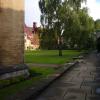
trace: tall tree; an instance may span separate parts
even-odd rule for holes
[[[80,45],[82,46],[81,47],[85,47],[83,46],[82,45],[86,45],[88,39],[90,35],[90,33],[92,33],[94,26],[94,21],[89,17],[88,13],[87,8],[85,8],[81,9],[81,5],[82,3],[88,1],[86,0],[40,0],[39,2],[39,6],[42,14],[41,15],[41,23],[43,27],[44,28],[48,31],[46,31],[48,34],[50,38],[51,36],[49,35],[52,35],[55,39],[56,40],[60,40],[58,41],[59,47],[59,56],[62,56],[62,36],[64,36],[66,41],[68,42],[66,43],[70,43],[70,46],[73,47],[77,44],[80,48]],[[54,35],[51,34],[53,33]]]
[[[39,6],[41,10],[42,15],[41,16],[41,22],[44,28],[45,27],[48,31],[49,33],[53,32],[49,30],[54,29],[55,29],[55,33],[54,31],[56,38],[58,38],[57,41],[59,38],[59,56],[62,56],[61,44],[62,46],[61,37],[62,27],[60,17],[59,11],[62,5],[62,0],[40,0],[39,2]]]
[[[80,30],[81,34],[79,42],[79,46],[82,46],[79,48],[84,48],[88,43],[88,39],[91,38],[91,34],[95,33],[94,32],[94,20],[89,16],[87,11],[85,10],[87,9],[82,8],[84,9],[80,10],[79,15],[79,17],[81,25],[80,24],[81,28],[81,32]]]
[[[95,22],[95,30],[100,30],[100,19],[97,19]]]
[[[85,2],[86,4],[87,0],[66,0],[71,7],[78,11],[81,7],[81,4]]]

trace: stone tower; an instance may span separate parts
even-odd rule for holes
[[[23,29],[24,23],[24,0],[0,0],[0,77],[3,78],[8,78],[8,76],[10,77],[19,75],[24,74],[28,74],[28,72],[26,66],[24,64],[24,33]],[[19,73],[14,74],[15,71]],[[9,72],[9,74],[7,77],[6,73],[8,74]],[[20,74],[19,72],[20,70]],[[10,74],[11,72],[11,76]]]

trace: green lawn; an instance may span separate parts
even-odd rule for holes
[[[9,96],[13,95],[20,92],[21,91],[31,86],[32,85],[34,85],[38,83],[39,81],[40,80],[55,72],[55,69],[54,68],[46,67],[31,67],[30,70],[31,75],[35,73],[37,76],[30,78],[32,79],[26,80],[21,82],[8,87],[1,89],[0,90],[0,100],[6,100],[4,99],[8,100],[6,98]]]
[[[30,72],[31,76],[34,76],[34,72],[35,74],[35,76],[39,76],[45,77],[49,75],[55,71],[55,69],[51,67],[47,67],[49,66],[45,67],[32,67],[28,68],[30,69]],[[33,75],[32,75],[32,74],[33,74]]]
[[[81,52],[80,52],[76,50],[63,50],[63,56],[61,57],[58,56],[58,50],[41,50],[39,51],[25,51],[25,63],[33,63],[48,64],[62,64],[66,62],[68,62],[72,60],[72,57],[78,56]]]
[[[72,57],[74,57],[79,55],[83,52],[81,52],[74,50],[64,50],[63,52],[63,56],[61,57],[58,56],[58,51],[56,50],[42,50],[38,51],[25,51],[25,63],[34,63],[49,64],[62,64],[66,62],[68,62],[72,60]],[[21,91],[28,87],[31,87],[29,86],[34,85],[38,83],[39,81],[40,80],[55,72],[57,70],[53,68],[52,68],[49,66],[45,67],[29,67],[32,78],[28,80],[23,81],[19,83],[13,85],[2,89],[0,89],[0,100],[6,100],[4,99],[11,95],[13,95],[17,93],[19,93],[19,91]]]

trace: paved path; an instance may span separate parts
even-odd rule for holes
[[[100,57],[95,53],[96,54],[92,54],[87,57],[88,58],[82,61],[84,62],[81,62],[67,73],[63,74],[65,75],[63,76],[58,80],[50,86],[41,94],[40,95],[36,100],[100,100],[100,66],[99,66]]]
[[[61,64],[42,64],[30,63],[25,64],[31,67],[50,67],[57,68],[63,65]]]

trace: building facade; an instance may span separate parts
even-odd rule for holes
[[[33,28],[31,27],[27,27],[26,24],[24,30],[25,38],[24,36],[25,40],[25,50],[34,50],[39,49],[40,45],[40,40],[39,37],[40,39],[39,35],[40,33],[38,31],[34,32],[32,32]],[[38,29],[38,28],[37,27],[37,29]]]

